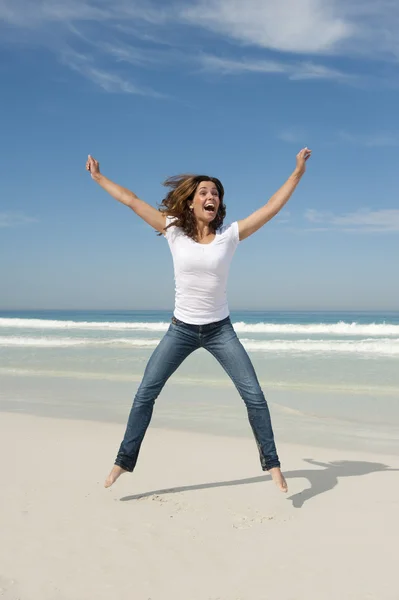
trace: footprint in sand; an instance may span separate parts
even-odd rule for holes
[[[249,528],[269,522],[275,520],[275,515],[263,515],[258,513],[255,515],[233,515],[233,528],[238,529],[245,529]]]
[[[250,528],[256,526],[264,525],[271,522],[276,523],[284,522],[289,520],[293,517],[286,515],[278,515],[272,514],[266,515],[263,513],[258,511],[254,512],[249,509],[247,514],[231,513],[233,524],[232,522],[232,527],[236,529],[245,529]]]

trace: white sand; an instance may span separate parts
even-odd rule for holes
[[[82,421],[68,421],[0,413],[1,474],[0,517],[0,597],[5,600],[367,600],[398,600],[399,472],[385,470],[380,463],[399,469],[399,458],[307,447],[280,445],[279,449],[290,490],[283,495],[260,470],[255,444],[253,440],[149,429],[135,475],[125,475],[109,490],[103,489],[103,480],[111,467],[124,426]],[[324,462],[347,461],[325,468],[304,462],[305,457]]]

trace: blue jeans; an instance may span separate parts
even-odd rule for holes
[[[250,424],[259,450],[261,466],[264,471],[280,465],[276,450],[268,406],[249,357],[235,333],[229,317],[223,320],[205,325],[191,325],[182,322],[173,317],[169,329],[153,353],[146,367],[143,379],[137,391],[129,417],[125,435],[119,450],[115,464],[128,471],[133,471],[136,464],[142,442],[151,419],[155,400],[168,379],[191,353],[201,347],[209,351],[218,361],[232,380],[246,405]]]

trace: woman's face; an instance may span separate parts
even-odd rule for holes
[[[200,221],[208,223],[212,222],[216,218],[220,203],[219,193],[215,184],[211,181],[204,181],[199,183],[194,196],[192,203],[190,207],[194,212],[197,221]]]

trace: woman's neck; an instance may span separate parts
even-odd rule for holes
[[[197,221],[197,237],[199,241],[205,238],[214,233],[213,230],[210,225],[206,223],[202,223]]]

